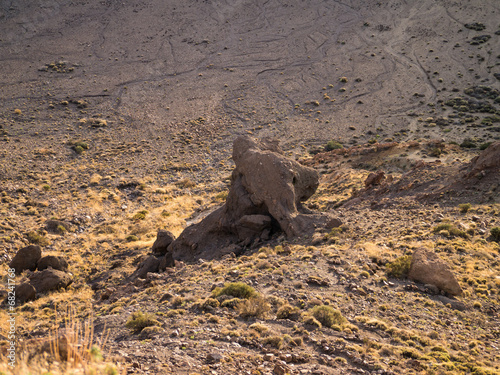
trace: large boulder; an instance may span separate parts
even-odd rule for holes
[[[43,293],[48,291],[55,290],[66,287],[72,283],[72,279],[71,275],[65,272],[53,269],[47,269],[34,273],[30,278],[30,284],[35,288],[37,293]]]
[[[192,261],[199,259],[213,259],[228,253],[237,253],[250,244],[265,238],[273,231],[281,230],[289,237],[312,235],[316,229],[331,221],[332,217],[321,213],[313,213],[301,204],[313,195],[319,184],[319,175],[316,170],[304,166],[293,160],[286,158],[276,142],[267,140],[257,141],[247,136],[240,136],[233,143],[233,157],[235,168],[232,174],[231,184],[225,204],[198,223],[187,227],[175,241],[169,246],[168,251],[175,260]]]
[[[471,161],[470,169],[466,176],[469,177],[475,177],[483,173],[487,173],[488,171],[499,172],[500,170],[500,141],[496,141],[488,147],[478,156]]]
[[[36,269],[38,260],[41,258],[41,250],[40,246],[36,245],[30,245],[20,249],[16,254],[10,263],[9,267],[14,269],[17,274],[21,273],[25,270],[29,270],[33,271]]]
[[[421,248],[414,251],[408,277],[409,279],[426,284],[430,284],[449,294],[458,296],[462,295],[462,290],[458,282],[447,263],[440,258],[436,253]]]

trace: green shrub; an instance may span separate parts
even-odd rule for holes
[[[147,210],[141,210],[133,215],[132,219],[136,221],[140,220],[144,220],[145,219],[148,212]]]
[[[497,242],[500,242],[500,227],[493,227],[492,229],[491,227],[490,233],[493,240]]]
[[[247,299],[251,297],[256,296],[257,294],[254,288],[242,282],[237,282],[233,283],[228,283],[222,288],[215,288],[212,293],[212,297],[216,298],[223,295],[231,296],[236,298]]]
[[[234,309],[243,301],[243,299],[237,298],[233,298],[231,299],[227,299],[222,302],[220,306],[223,308],[227,308]]]
[[[460,145],[460,147],[465,148],[476,148],[477,146],[476,142],[471,139],[467,138],[468,139],[464,139],[464,140]]]
[[[316,306],[311,309],[310,310],[311,315],[316,319],[323,325],[330,328],[336,325],[340,326],[347,322],[347,321],[342,315],[339,311],[330,306],[326,305],[319,305],[321,306]]]
[[[386,271],[388,275],[399,278],[403,278],[407,276],[409,271],[412,259],[412,255],[405,255],[398,258],[392,262],[388,263],[386,266]]]
[[[479,147],[480,150],[484,150],[488,148],[492,143],[493,142],[484,142],[486,143],[482,143]]]
[[[467,213],[471,207],[471,204],[469,203],[464,203],[466,204],[461,204],[459,205],[459,209],[461,213]]]
[[[342,149],[343,147],[343,145],[337,141],[332,141],[334,140],[330,141],[326,144],[325,149],[327,151],[329,151],[337,149]]]
[[[284,341],[282,337],[280,336],[274,335],[276,336],[270,336],[263,339],[262,342],[265,345],[269,345],[277,349],[280,349],[283,345]]]
[[[442,223],[433,228],[433,232],[436,233],[443,233],[448,237],[457,237],[468,238],[468,234],[464,231],[449,223]]]
[[[44,236],[36,232],[32,231],[26,234],[26,236],[29,242],[35,244],[42,246],[46,246],[50,244],[50,241]]]
[[[142,331],[145,327],[154,326],[159,326],[160,322],[156,318],[154,314],[146,313],[141,312],[143,311],[137,311],[132,314],[126,324],[126,328],[130,328],[137,333]]]

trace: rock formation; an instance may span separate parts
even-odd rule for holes
[[[193,261],[200,258],[207,259],[215,258],[231,252],[237,253],[245,247],[268,237],[274,232],[283,231],[289,238],[299,236],[312,235],[317,228],[340,223],[327,214],[311,212],[301,204],[313,195],[319,184],[319,176],[318,172],[284,156],[276,141],[258,141],[246,136],[240,136],[233,143],[233,159],[236,166],[232,174],[232,181],[225,204],[197,224],[192,225],[185,229],[178,238],[169,245],[167,254],[178,260]]]
[[[487,148],[478,156],[471,161],[471,165],[470,170],[465,177],[475,177],[481,174],[487,173],[489,171],[496,172],[500,172],[500,141],[498,141],[493,143]]]

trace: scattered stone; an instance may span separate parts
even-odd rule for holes
[[[283,154],[276,141],[265,140],[257,141],[247,136],[240,136],[233,143],[233,159],[236,166],[232,175],[232,183],[225,204],[197,224],[189,226],[181,234],[169,247],[168,251],[175,260],[195,261],[201,258],[206,259],[220,258],[226,254],[239,253],[261,236],[267,237],[266,231],[281,230],[290,238],[299,236],[312,235],[318,227],[322,227],[333,218],[326,214],[313,212],[302,206],[303,202],[313,195],[319,184],[319,174],[316,170],[304,166],[293,160],[287,159]]]
[[[152,253],[156,255],[163,255],[167,253],[168,246],[175,240],[175,236],[169,231],[161,229],[159,231],[158,229],[157,237],[152,247]]]
[[[41,258],[37,263],[37,268],[40,272],[41,271],[50,267],[57,270],[63,271],[67,271],[68,269],[68,265],[67,261],[63,258],[59,256],[48,255]]]
[[[452,295],[462,295],[462,290],[451,270],[449,266],[433,252],[421,248],[416,250],[413,254],[408,277],[409,279],[427,284],[431,284],[444,291]]]
[[[29,270],[33,271],[36,269],[37,263],[41,257],[41,250],[40,246],[36,245],[30,245],[20,249],[16,254],[10,263],[9,267],[14,269],[17,274],[21,273],[25,270]]]
[[[43,293],[48,291],[55,290],[66,287],[71,284],[72,280],[71,275],[65,272],[53,269],[47,269],[34,273],[30,278],[30,284],[33,285],[37,293]]]
[[[17,286],[15,290],[16,296],[17,301],[21,304],[31,300],[35,300],[36,298],[36,289],[29,283],[24,283],[18,286]]]

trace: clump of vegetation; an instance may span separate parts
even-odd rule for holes
[[[126,241],[128,242],[132,242],[137,241],[140,239],[137,236],[133,235],[129,235],[126,237]]]
[[[471,204],[469,203],[459,204],[459,209],[461,213],[467,213],[471,207]]]
[[[297,320],[299,317],[299,313],[300,311],[298,307],[294,307],[287,303],[286,303],[278,309],[277,314],[277,319],[284,319]]]
[[[29,242],[41,246],[46,246],[50,244],[50,241],[43,235],[34,231],[33,231],[26,233],[26,236]]]
[[[386,266],[386,273],[391,276],[398,278],[405,278],[408,274],[410,267],[412,259],[412,255],[405,255],[398,258],[392,262],[388,263]]]
[[[257,293],[254,288],[242,282],[237,282],[233,283],[228,283],[222,288],[215,288],[212,293],[212,297],[216,298],[223,295],[231,296],[236,298],[247,299],[253,297],[257,295]]]
[[[500,227],[493,227],[492,229],[491,227],[490,233],[493,240],[497,242],[500,242]]]
[[[464,231],[449,223],[442,223],[433,228],[433,232],[436,233],[443,235],[446,237],[457,237],[468,238],[468,234]]]
[[[340,142],[333,140],[332,140],[328,142],[325,147],[325,150],[328,151],[339,149],[342,149],[343,147],[343,146]]]
[[[132,219],[136,221],[143,220],[147,217],[146,216],[149,212],[146,210],[141,210],[133,215]]]
[[[264,318],[271,309],[271,306],[267,299],[261,296],[255,296],[251,298],[244,300],[238,304],[238,308],[240,316],[244,318],[255,317],[260,318]]]
[[[310,310],[311,315],[316,319],[323,325],[331,328],[335,326],[341,326],[347,322],[346,318],[342,316],[341,312],[328,305],[319,305],[321,306],[316,306],[311,309]]]
[[[185,178],[180,180],[175,183],[176,185],[182,188],[191,188],[196,186],[196,183],[187,178]]]
[[[270,336],[263,339],[262,342],[265,345],[269,345],[277,349],[279,349],[283,346],[284,342],[283,338],[282,337],[277,335],[272,335],[274,336]]]
[[[480,150],[484,150],[488,148],[492,143],[493,142],[484,142],[486,143],[482,143],[479,147]]]
[[[477,147],[477,143],[473,140],[469,138],[466,138],[460,145],[460,147],[465,148],[475,148]]]
[[[146,313],[141,312],[143,311],[137,311],[132,314],[126,324],[126,328],[131,328],[135,333],[141,332],[145,327],[154,326],[159,326],[160,322],[156,318],[154,314]]]
[[[301,320],[305,325],[309,325],[317,328],[321,328],[322,326],[321,322],[320,322],[312,315],[308,313],[303,313],[301,316]]]
[[[84,151],[89,149],[89,147],[88,143],[81,141],[80,141],[73,142],[72,147],[72,149],[78,154],[82,154]]]

